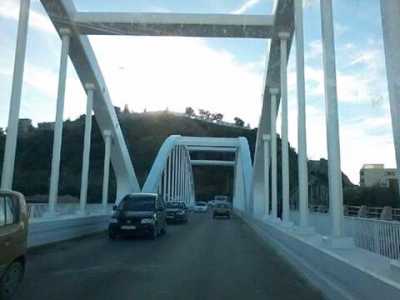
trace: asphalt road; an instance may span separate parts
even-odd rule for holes
[[[123,300],[172,299],[177,300],[234,299],[305,299],[309,300],[322,299],[320,293],[314,289],[300,276],[244,223],[238,218],[213,220],[209,214],[195,214],[186,225],[169,225],[167,234],[154,241],[139,238],[110,241],[104,233],[78,240],[74,240],[36,249],[29,254],[26,277],[15,299],[67,300],[109,300],[114,299]]]

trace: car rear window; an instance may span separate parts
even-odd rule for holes
[[[166,208],[183,208],[181,209],[185,208],[185,204],[182,202],[167,202],[166,206],[168,207]]]
[[[139,196],[127,195],[122,201],[119,206],[119,208],[123,210],[134,211],[152,211],[155,209],[155,205],[156,197],[152,196]]]

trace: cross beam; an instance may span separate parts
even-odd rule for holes
[[[243,38],[270,38],[274,31],[274,15],[243,15],[221,14],[188,14],[166,13],[136,13],[114,12],[78,12],[73,15],[73,20],[77,28],[81,34],[92,35],[125,35],[148,36],[175,36],[198,37],[220,37]]]
[[[213,160],[191,160],[192,167],[193,166],[233,166],[231,167],[235,166],[235,161],[231,161]]]

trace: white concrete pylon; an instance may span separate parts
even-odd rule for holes
[[[183,201],[184,182],[184,178],[183,174],[184,170],[184,149],[182,145],[181,150],[181,163],[180,172],[181,184],[180,193],[181,197],[181,201]]]
[[[103,174],[102,196],[102,204],[105,211],[107,208],[108,200],[109,180],[110,162],[111,148],[111,144],[112,138],[111,131],[107,130],[103,132],[103,134],[105,149],[104,159]]]
[[[68,59],[70,40],[70,35],[71,33],[69,29],[63,28],[60,31],[62,42],[58,87],[57,101],[56,114],[56,118],[54,126],[54,135],[52,155],[51,174],[50,180],[49,203],[49,210],[50,214],[54,214],[58,196],[58,190],[60,166],[60,161],[62,141],[63,121],[64,104],[67,69]]]
[[[298,0],[294,2],[295,14],[295,29],[296,51],[296,65],[298,108],[298,180],[299,202],[300,221],[299,222],[300,227],[305,228],[309,227],[308,218],[308,177],[307,154],[306,123],[306,104],[305,93],[304,58],[304,41],[303,18],[303,0]]]
[[[277,141],[276,130],[277,100],[277,96],[280,90],[276,88],[270,88],[269,92],[271,96],[271,117],[270,115],[271,123],[271,214],[272,218],[276,219],[278,215],[277,212]]]
[[[30,0],[20,0],[20,7],[18,23],[17,42],[15,53],[14,67],[9,112],[7,131],[3,164],[1,182],[1,189],[12,189],[14,173],[15,156],[16,150],[18,131],[18,127],[23,79],[25,59],[29,16]]]
[[[177,165],[177,200],[180,200],[181,179],[180,173],[182,160],[181,154],[181,148],[182,147],[178,146],[177,151],[178,158]]]
[[[171,200],[174,201],[175,201],[176,195],[176,147],[173,148],[172,157],[172,195]]]
[[[172,158],[171,154],[169,154],[168,159],[168,170],[167,174],[168,178],[167,189],[167,201],[170,201],[171,198],[172,186],[171,187],[172,183],[171,178],[172,178],[171,167]]]
[[[287,43],[290,36],[289,32],[280,32],[279,35],[280,41],[281,63],[281,123],[281,137],[282,141],[281,145],[282,161],[282,221],[286,223],[290,222],[289,190],[289,156],[288,133],[288,98],[287,75]]]
[[[82,162],[81,186],[80,195],[80,209],[81,213],[85,213],[87,197],[89,170],[90,155],[91,139],[92,121],[93,99],[95,87],[94,84],[88,83],[85,87],[87,94],[87,100],[85,121],[84,144]]]
[[[336,76],[335,53],[332,0],[322,0],[320,5],[321,13],[321,27],[323,51],[323,61],[326,111],[327,133],[328,159],[329,195],[329,208],[332,219],[332,237],[343,237],[343,193],[340,154],[339,124],[338,115],[337,85]]]
[[[164,202],[167,198],[167,160],[162,174],[162,180],[163,192],[162,194]]]
[[[385,54],[386,68],[390,106],[392,127],[397,166],[397,176],[400,192],[400,113],[400,51],[399,53],[400,45],[400,2],[397,0],[381,0],[381,14]]]
[[[270,135],[263,135],[264,149],[264,186],[265,200],[265,204],[264,217],[269,217],[270,213],[269,214],[270,200],[270,187],[269,189],[270,181],[269,174],[270,156],[269,149],[271,137]]]

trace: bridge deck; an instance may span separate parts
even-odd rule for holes
[[[190,224],[170,226],[168,234],[155,241],[140,239],[119,240],[112,243],[102,234],[83,239],[61,243],[34,250],[30,254],[27,275],[16,299],[106,299],[228,299],[322,299],[320,293],[315,290],[267,245],[259,239],[249,227],[236,217],[230,220],[213,220],[209,214],[191,216]]]

